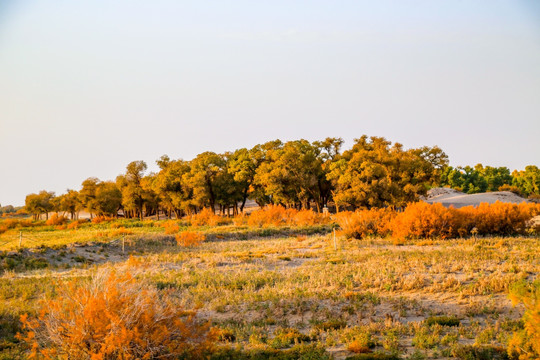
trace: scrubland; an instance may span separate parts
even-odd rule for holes
[[[105,293],[111,298],[123,292],[104,280],[90,292],[77,290],[113,271],[114,279],[125,278],[131,293],[150,294],[152,299],[162,299],[163,305],[152,307],[153,312],[140,319],[155,319],[156,311],[187,318],[190,322],[165,324],[161,329],[182,328],[198,334],[197,342],[182,332],[171,331],[166,338],[154,327],[152,336],[176,349],[205,343],[201,348],[188,354],[175,353],[177,358],[243,359],[442,359],[446,358],[477,359],[508,358],[508,348],[516,345],[515,334],[526,330],[528,322],[521,319],[526,309],[522,304],[512,304],[509,292],[516,284],[534,282],[540,270],[539,243],[534,228],[505,230],[504,237],[480,233],[479,223],[450,239],[444,234],[418,230],[430,227],[414,224],[415,233],[402,233],[409,219],[404,211],[393,215],[401,218],[400,240],[373,230],[382,220],[375,221],[365,213],[349,214],[348,224],[356,228],[354,237],[337,217],[326,217],[316,213],[270,208],[266,212],[230,219],[206,213],[188,219],[152,221],[100,219],[90,222],[50,224],[32,222],[2,223],[6,230],[0,237],[1,250],[0,307],[0,358],[27,358],[34,342],[37,350],[51,357],[84,358],[85,351],[69,355],[61,352],[49,352],[54,342],[38,325],[62,323],[62,312],[54,317],[44,310],[71,306],[68,300],[77,292],[81,297]],[[137,345],[138,355],[131,357],[115,348],[101,349],[103,358],[158,358],[163,350],[158,347],[143,348],[128,330],[137,326],[125,323],[125,337],[107,335],[111,344],[126,342]],[[450,218],[465,221],[453,212],[449,215],[439,208],[420,208],[433,213],[421,215],[440,230],[441,224],[433,219],[437,213],[449,224]],[[121,313],[149,299],[120,298],[115,303]],[[93,306],[113,311],[115,307],[95,301]],[[85,338],[79,333],[63,343],[73,345],[73,338]],[[22,249],[17,249],[19,232],[23,234]],[[481,218],[486,219],[488,211],[484,209]],[[100,315],[93,307],[93,318]]]

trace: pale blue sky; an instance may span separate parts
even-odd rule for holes
[[[453,165],[484,164],[522,169],[527,164],[540,164],[540,6],[538,1],[503,0],[393,1],[158,1],[0,1],[0,204],[22,205],[26,194],[44,189],[62,193],[68,188],[78,189],[85,178],[114,179],[131,160],[144,160],[155,170],[154,161],[163,154],[187,160],[206,150],[221,152],[276,139],[322,139],[328,136],[344,137],[348,148],[362,134],[381,136],[409,147],[437,144],[447,152]]]

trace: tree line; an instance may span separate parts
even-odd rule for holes
[[[368,137],[364,135],[355,141],[351,149],[342,152],[343,139],[339,138],[328,138],[323,141],[298,140],[285,142],[276,140],[257,145],[250,149],[244,148],[225,153],[203,152],[190,161],[180,159],[174,160],[165,155],[156,161],[160,171],[146,174],[147,164],[142,161],[134,161],[127,165],[125,172],[112,181],[102,181],[93,177],[84,180],[79,191],[71,190],[57,197],[53,192],[44,191],[26,196],[26,210],[36,217],[51,211],[65,212],[75,219],[79,211],[86,210],[92,215],[116,216],[120,213],[129,218],[160,215],[179,218],[209,208],[222,214],[234,215],[243,212],[247,199],[253,200],[260,206],[270,204],[299,209],[313,209],[320,212],[327,206],[335,207],[336,211],[381,207],[401,207],[425,194],[429,188],[444,185],[475,192],[498,189],[502,186],[512,186],[527,195],[539,193],[540,178],[538,167],[530,166],[521,172],[509,173],[508,168],[474,167],[456,168],[448,167],[448,156],[437,146],[406,149],[399,143],[393,143],[381,137]]]
[[[536,199],[540,198],[540,168],[533,165],[526,166],[524,170],[519,171],[515,170],[511,173],[507,167],[494,167],[478,164],[474,167],[468,166],[454,168],[448,165],[441,174],[440,185],[449,187],[469,194],[504,190],[513,192],[521,196],[528,197],[532,199]]]

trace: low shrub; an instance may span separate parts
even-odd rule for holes
[[[426,325],[431,326],[437,324],[443,326],[447,326],[451,327],[460,325],[460,321],[457,317],[453,316],[429,316],[425,321]]]
[[[20,228],[27,227],[32,227],[40,224],[40,222],[33,222],[32,220],[28,219],[8,219],[0,221],[0,226],[1,226],[6,229]]]
[[[109,222],[115,220],[114,218],[106,216],[100,215],[93,218],[92,218],[91,222],[94,224],[99,224],[105,222]]]
[[[291,223],[291,219],[292,211],[288,210],[281,206],[277,205],[268,205],[263,208],[254,211],[248,216],[247,224],[251,226],[261,227],[266,226],[279,226],[289,224]]]
[[[348,357],[344,360],[398,360],[400,359],[397,355],[380,353],[361,353],[351,356]]]
[[[538,230],[531,220],[540,213],[540,205],[523,203],[517,204],[497,202],[493,204],[483,203],[476,207],[468,206],[459,209],[447,208],[438,203],[430,204],[423,202],[416,202],[408,205],[403,211],[399,212],[389,209],[378,209],[362,210],[337,214],[335,218],[341,229],[341,233],[348,238],[354,238],[359,239],[370,236],[379,236],[383,237],[391,234],[394,239],[424,239],[437,238],[444,239],[476,235],[498,235],[503,236],[532,233]]]
[[[58,225],[62,225],[66,223],[68,219],[63,216],[59,216],[59,215],[55,213],[47,220],[45,221],[46,225],[54,225],[54,226]]]
[[[514,284],[510,288],[509,297],[514,305],[521,303],[525,306],[525,311],[523,318],[524,327],[514,333],[508,344],[508,353],[511,358],[515,358],[521,360],[540,359],[540,279],[530,283],[523,280]]]
[[[306,210],[286,209],[285,207],[278,205],[268,205],[260,209],[253,211],[248,217],[242,216],[234,220],[235,224],[247,225],[257,227],[280,226],[311,226],[327,224],[332,221],[329,217],[311,210]]]
[[[463,360],[504,360],[508,359],[505,349],[501,347],[485,346],[463,345],[457,345],[452,351],[452,356],[458,359]],[[530,358],[531,360],[534,358]]]
[[[191,247],[200,245],[200,244],[206,240],[206,236],[204,233],[191,231],[184,231],[176,235],[176,237],[177,245],[187,247]]]
[[[80,220],[75,220],[71,222],[67,225],[67,229],[76,229],[80,227],[82,225],[88,223],[88,220],[84,219],[78,219]]]
[[[336,215],[335,218],[341,229],[341,234],[348,238],[362,239],[362,238],[370,236],[387,236],[390,232],[390,228],[389,226],[396,213],[393,210],[381,208],[382,209],[359,210],[352,212],[343,212]]]
[[[202,226],[206,225],[211,226],[216,226],[227,222],[227,220],[217,215],[209,208],[204,208],[198,213],[190,217],[190,222],[192,226]]]
[[[292,328],[281,328],[276,330],[274,334],[275,336],[271,342],[271,347],[278,349],[287,347],[293,344],[296,344],[304,342],[308,342],[312,339],[310,336],[303,334],[296,329]]]
[[[125,235],[130,235],[134,234],[132,230],[129,230],[123,227],[120,227],[116,229],[109,234],[110,237],[115,237]]]
[[[165,230],[165,234],[175,234],[179,232],[180,230],[179,224],[175,221],[170,220],[165,222],[162,225]]]
[[[97,272],[89,281],[79,284],[72,282],[60,287],[56,298],[44,300],[41,305],[40,316],[32,319],[26,315],[20,316],[24,332],[18,336],[30,345],[32,356],[50,358],[90,359],[144,359],[168,357],[175,357],[199,359],[211,349],[214,338],[207,325],[200,325],[195,320],[193,312],[187,312],[177,305],[172,297],[135,279],[130,273],[118,274],[112,270],[105,269]]]
[[[456,210],[452,208],[445,208],[441,203],[430,204],[423,202],[416,202],[408,205],[403,212],[398,213],[390,225],[392,229],[392,235],[397,238],[450,238],[458,235],[456,224]]]
[[[331,222],[329,217],[311,210],[290,211],[289,208],[289,213],[292,219],[292,222],[297,226],[311,226],[325,224]]]

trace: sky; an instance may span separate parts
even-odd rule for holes
[[[449,156],[451,165],[489,165],[520,169],[530,164],[540,165],[540,2],[532,0],[317,1],[276,0],[244,1],[116,0],[72,1],[0,0],[0,204],[24,205],[25,195],[45,189],[60,194],[69,189],[80,189],[81,182],[90,176],[113,181],[132,160],[146,160],[150,171],[158,170],[154,162],[163,154],[188,160],[205,151],[226,152],[279,138],[283,141],[299,139],[318,140],[331,136],[343,138],[348,149],[360,135],[380,136],[409,148],[439,145]]]

